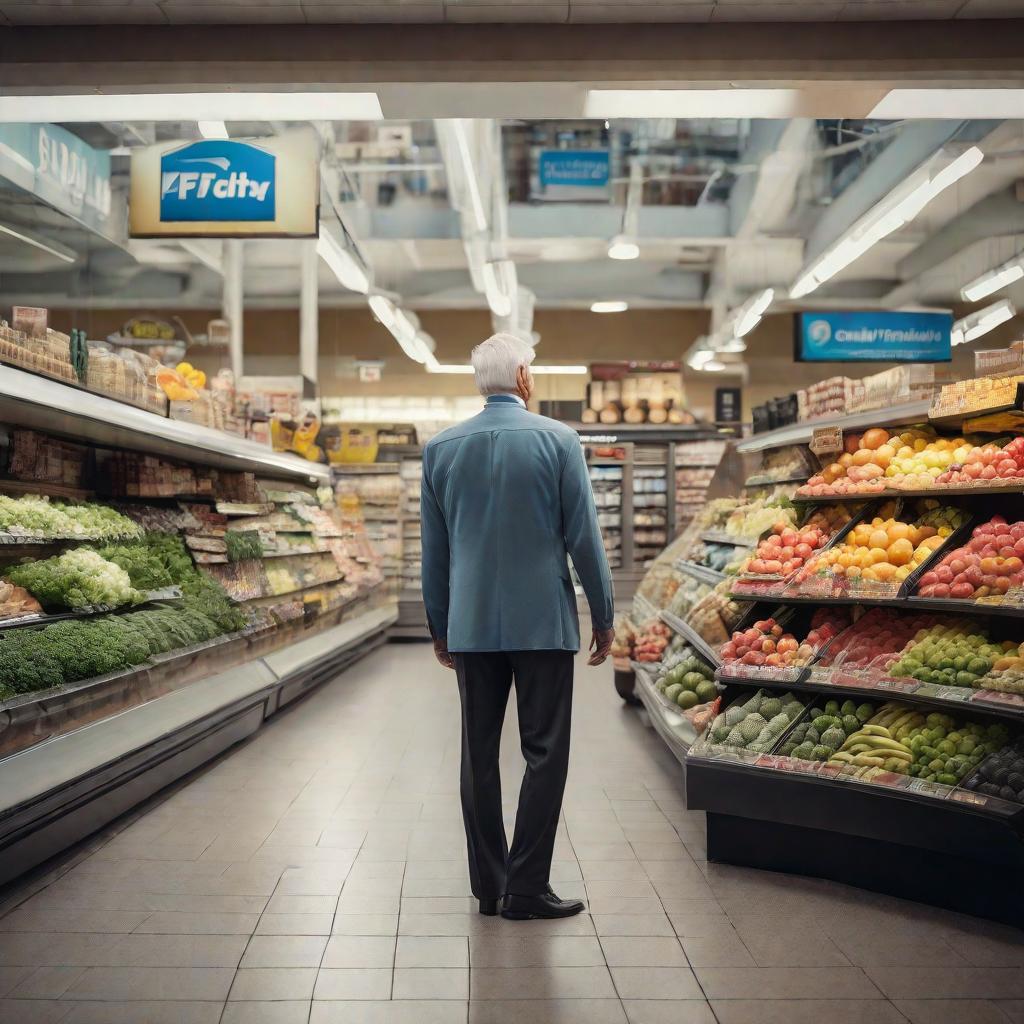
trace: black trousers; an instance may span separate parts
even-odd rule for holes
[[[563,651],[453,653],[462,705],[462,746],[461,791],[472,891],[480,899],[495,898],[507,893],[528,896],[543,893],[548,885],[551,860],[568,767],[574,654]],[[499,767],[499,743],[512,680],[515,684],[521,747],[527,765],[522,783],[512,845],[509,849],[503,824]]]

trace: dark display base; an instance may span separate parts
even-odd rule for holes
[[[621,697],[626,704],[633,706],[640,706],[641,702],[635,694],[636,677],[632,671],[625,671],[615,670],[614,675],[614,683],[617,694]]]
[[[1024,925],[1024,892],[1020,887],[1021,866],[992,865],[935,849],[927,850],[849,834],[771,821],[763,821],[709,812],[707,816],[707,855],[709,861],[823,878],[881,893],[1015,925]]]

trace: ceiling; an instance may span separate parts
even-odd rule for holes
[[[792,0],[786,3],[775,0],[511,0],[273,0],[61,0],[0,0],[0,18],[9,25],[160,24],[222,24],[425,23],[487,23],[702,22],[936,20],[1024,17],[1024,0]]]

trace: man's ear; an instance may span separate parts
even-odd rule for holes
[[[528,402],[531,394],[530,381],[530,372],[527,366],[521,365],[517,371],[517,391],[524,402]]]

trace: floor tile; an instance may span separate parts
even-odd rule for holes
[[[358,936],[332,935],[328,941],[321,968],[347,969],[358,968],[390,969],[394,966],[396,938],[392,936]]]
[[[714,1000],[710,1003],[719,1024],[839,1024],[906,1024],[906,1019],[890,1002],[881,999],[849,1000],[807,999],[752,1000],[736,999]]]
[[[186,913],[172,912],[158,912],[147,916],[133,931],[142,934],[148,933],[163,934],[240,934],[251,935],[257,927],[259,917],[255,914]]]
[[[235,976],[229,996],[230,1000],[253,1001],[275,1000],[304,1001],[311,999],[317,976],[317,968],[252,968],[240,969]]]
[[[688,962],[678,939],[665,937],[639,937],[603,936],[600,942],[609,967],[688,967]]]
[[[307,1024],[310,1011],[310,1001],[265,1001],[261,1002],[233,1001],[226,1005],[220,1024]]]
[[[398,936],[395,967],[399,969],[408,968],[468,968],[470,963],[468,939],[460,936],[404,936]]]
[[[314,994],[314,1000],[385,1000],[391,998],[392,986],[392,969],[321,969],[316,979]]]
[[[702,937],[687,937],[680,940],[690,966],[694,968],[703,967],[752,967],[759,966],[737,934],[733,933]]]
[[[229,968],[113,967],[95,967],[89,969],[73,983],[66,993],[67,998],[79,1001],[86,1000],[120,1001],[143,1000],[224,1001],[232,984],[235,971]]]
[[[655,1000],[691,1000],[703,998],[703,994],[691,970],[687,967],[663,967],[642,966],[638,967],[612,967],[610,972],[620,999]]]
[[[455,1002],[437,1000],[419,1001],[380,1001],[361,1000],[357,1001],[313,1001],[309,1024],[467,1024],[467,1003]]]
[[[327,936],[290,935],[282,936],[278,935],[266,936],[256,935],[250,939],[240,964],[240,968],[270,968],[319,967],[328,941]]]
[[[533,998],[570,999],[586,1000],[617,997],[607,967],[544,967],[540,968],[472,968],[470,981],[473,1000],[517,1000]]]
[[[256,935],[268,935],[325,936],[331,934],[334,913],[308,914],[274,913],[264,913],[260,918],[256,931]]]
[[[695,973],[706,996],[712,1002],[717,999],[878,999],[880,992],[859,968],[809,968],[696,968]]]
[[[664,913],[658,914],[593,914],[594,926],[599,936],[673,936],[673,927]]]
[[[21,965],[17,966],[0,966],[0,998],[6,996],[10,991],[36,971],[36,967],[29,965]]]
[[[600,967],[606,963],[600,940],[593,936],[553,935],[536,934],[513,937],[499,935],[474,937],[469,940],[470,963],[473,968],[559,967]]]
[[[332,933],[336,935],[344,935],[393,936],[397,933],[399,918],[397,914],[391,915],[376,915],[340,914],[335,917],[332,928]]]
[[[454,1000],[469,999],[469,968],[408,968],[396,967],[393,977],[392,999],[427,1000],[431,999]]]
[[[518,1021],[527,1021],[531,1024],[626,1024],[626,1015],[619,1000],[609,998],[587,999],[532,999],[505,1001],[471,1001],[469,1012],[469,1024],[507,1024]]]
[[[624,1000],[623,1004],[629,1024],[716,1024],[716,1020],[708,1003],[702,999],[668,1001],[664,1000]]]
[[[887,997],[894,1000],[901,999],[1001,999],[1024,998],[1024,970],[1014,968],[900,967],[868,967],[866,971],[867,975]]]
[[[1007,1024],[1007,1018],[996,1002],[985,1000],[959,999],[923,999],[919,1000],[896,1000],[894,1004],[897,1008],[911,1024]]]
[[[67,990],[87,969],[82,967],[55,966],[39,967],[7,993],[7,998],[14,1000],[23,999],[56,1000],[61,998]]]
[[[137,934],[119,937],[115,943],[93,957],[94,964],[106,966],[151,967],[237,967],[249,940],[246,935],[173,935]]]

